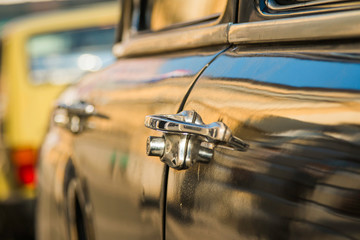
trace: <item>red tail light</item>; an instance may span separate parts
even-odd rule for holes
[[[33,149],[15,149],[11,152],[11,156],[13,161],[16,168],[18,177],[21,183],[27,185],[34,185],[36,180],[35,173],[35,166],[37,158],[37,151]]]

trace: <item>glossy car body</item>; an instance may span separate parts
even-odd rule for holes
[[[106,50],[111,55],[114,27],[119,17],[119,12],[115,3],[106,3],[72,10],[60,11],[17,19],[6,24],[1,34],[1,127],[1,137],[0,178],[3,179],[0,189],[0,207],[2,211],[0,222],[0,238],[6,238],[1,234],[7,234],[8,231],[22,239],[30,237],[23,235],[22,231],[31,231],[30,236],[34,235],[35,180],[34,171],[39,149],[48,128],[48,119],[55,100],[64,89],[70,84],[66,81],[54,82],[49,70],[52,66],[51,71],[56,72],[57,62],[68,53],[60,52],[61,44],[60,39],[56,34],[68,34],[69,38],[66,40],[71,40],[71,34],[76,32],[97,29],[111,31]],[[36,51],[45,53],[49,56],[45,61],[48,65],[39,63],[44,54],[34,57],[31,44],[37,41]],[[58,43],[57,51],[46,45],[53,39]],[[39,82],[34,73],[41,70],[44,74]],[[65,76],[61,76],[62,80],[68,79],[72,72],[67,72]],[[87,48],[82,54],[93,52]],[[96,48],[95,44],[88,44]],[[75,48],[71,51],[76,52]]]
[[[194,19],[183,17],[185,23],[170,18],[177,13],[199,11],[192,1],[173,1],[161,11],[161,1],[123,1],[122,6],[122,20],[119,26],[118,43],[113,47],[118,61],[105,70],[87,77],[64,93],[58,101],[60,106],[54,110],[52,123],[42,149],[39,168],[40,180],[37,229],[39,239],[99,239],[360,239],[359,222],[359,162],[360,68],[359,57],[360,19],[359,2],[329,1],[241,1],[223,1],[223,9],[213,17]],[[222,139],[214,140],[196,134],[204,128],[194,116],[190,125],[174,130],[184,122],[183,115],[171,116],[162,114],[175,114],[184,110],[195,111],[206,124],[220,122],[216,126],[225,124],[238,141],[243,141],[249,147],[237,148]],[[156,150],[146,143],[149,136],[161,137],[163,133],[167,142]],[[210,156],[205,163],[193,150],[209,145]],[[155,152],[167,163],[146,155]],[[144,127],[144,119],[149,127],[169,130],[160,132]],[[184,144],[186,149],[182,152],[176,148]],[[177,164],[180,158],[186,159],[185,163]],[[163,157],[173,153],[174,159]]]

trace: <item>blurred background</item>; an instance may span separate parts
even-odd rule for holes
[[[0,0],[0,134],[0,239],[34,239],[34,213],[36,197],[36,168],[38,151],[47,129],[54,102],[61,92],[70,84],[75,84],[84,74],[97,71],[111,64],[115,59],[111,52],[115,37],[115,26],[119,19],[119,4],[113,0],[62,0],[42,1]]]

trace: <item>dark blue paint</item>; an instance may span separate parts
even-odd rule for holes
[[[360,63],[354,63],[327,61],[323,61],[308,59],[286,57],[262,56],[252,56],[236,57],[223,55],[211,64],[210,68],[205,71],[204,75],[213,78],[223,78],[246,79],[272,84],[279,84],[293,87],[312,88],[342,89],[355,90],[360,90]]]

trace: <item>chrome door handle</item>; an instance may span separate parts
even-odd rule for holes
[[[187,168],[197,161],[208,162],[212,157],[213,147],[218,144],[226,145],[240,151],[244,151],[248,148],[248,144],[233,135],[230,129],[222,122],[216,122],[209,124],[204,124],[200,116],[194,111],[184,111],[180,113],[172,115],[150,115],[145,117],[145,126],[147,127],[164,133],[162,137],[149,137],[147,143],[147,154],[151,156],[158,156],[171,167],[178,169],[185,169]]]
[[[232,135],[231,130],[222,122],[216,122],[209,124],[204,124],[200,116],[194,111],[184,111],[180,113],[172,115],[150,115],[145,117],[145,126],[152,129],[163,132],[185,134],[190,134],[197,135],[205,137],[208,141],[213,142],[223,143],[230,146],[240,150],[244,150],[249,146],[238,138]],[[187,122],[193,119],[195,119],[195,123]]]
[[[105,119],[109,119],[109,117],[96,111],[95,106],[91,104],[84,101],[80,101],[70,105],[60,104],[56,107],[53,118],[55,124],[66,128],[73,133],[77,134],[82,132],[89,127],[87,123],[88,118],[93,116]]]
[[[103,114],[97,112],[94,106],[94,105],[91,104],[84,101],[79,101],[79,102],[69,105],[63,104],[59,104],[57,107],[57,109],[64,109],[69,113],[67,114],[76,115],[80,117],[87,117],[94,116],[106,119],[110,118],[109,117]]]

